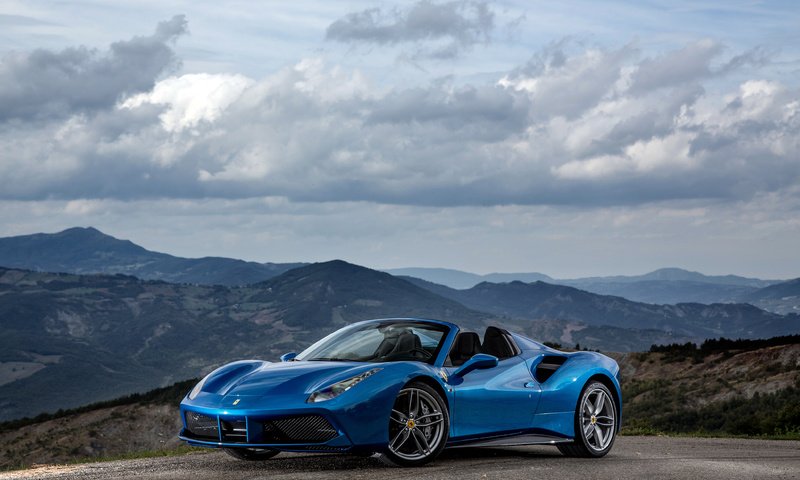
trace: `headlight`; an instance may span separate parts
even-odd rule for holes
[[[188,396],[189,400],[194,400],[199,393],[206,382],[211,375],[212,374],[209,374],[200,381],[195,386],[190,392]]]
[[[345,380],[336,383],[315,392],[307,399],[307,402],[312,403],[326,401],[334,398],[351,388],[363,380],[381,370],[381,368],[376,368],[367,371]]]
[[[219,371],[226,367],[225,365],[214,370],[207,375],[199,382],[195,386],[191,391],[188,396],[189,400],[194,400],[201,391],[206,382],[214,375]]]

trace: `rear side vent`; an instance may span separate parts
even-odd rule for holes
[[[566,357],[556,356],[545,356],[535,369],[535,374],[536,380],[540,383],[546,382],[564,363],[567,359]]]

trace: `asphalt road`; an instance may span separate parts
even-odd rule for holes
[[[312,479],[322,478],[353,479],[507,479],[641,479],[650,480],[666,478],[705,479],[739,479],[800,478],[800,442],[792,441],[650,437],[619,437],[609,456],[602,459],[576,459],[563,457],[553,447],[523,447],[484,449],[457,449],[447,451],[432,465],[416,469],[387,468],[376,459],[346,456],[283,454],[264,462],[241,462],[221,452],[194,453],[181,456],[48,467],[0,474],[0,479],[22,478],[39,479],[176,479],[196,480],[204,478],[223,479]]]

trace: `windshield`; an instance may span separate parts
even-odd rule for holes
[[[318,361],[345,361],[368,362],[415,361],[432,362],[439,350],[448,330],[446,326],[428,323],[409,321],[392,321],[371,323],[344,328],[322,339],[298,355],[295,360]]]

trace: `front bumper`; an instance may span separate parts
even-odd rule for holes
[[[188,409],[182,410],[184,426],[178,437],[193,446],[218,447],[266,447],[287,451],[308,451],[341,452],[350,450],[354,446],[342,429],[335,426],[330,416],[321,414],[281,415],[256,414],[252,415],[237,415],[214,413],[201,413]]]
[[[315,451],[332,452],[359,451],[363,449],[374,449],[388,442],[386,423],[392,404],[388,399],[392,392],[375,395],[343,395],[338,398],[315,404],[306,402],[308,395],[276,396],[224,396],[202,393],[192,401],[186,397],[179,408],[183,425],[178,437],[193,446],[270,448],[285,451]]]

